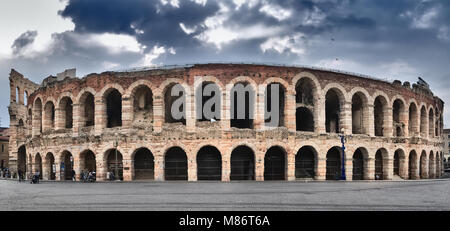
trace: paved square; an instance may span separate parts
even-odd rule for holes
[[[438,180],[400,181],[340,182],[211,182],[152,182],[108,183],[52,182],[45,182],[35,185],[24,182],[20,183],[16,181],[0,180],[0,210],[450,210],[450,179]]]

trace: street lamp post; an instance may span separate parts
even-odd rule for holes
[[[346,149],[345,147],[346,139],[344,131],[342,131],[342,135],[340,135],[341,142],[342,146],[342,160],[341,167],[342,165],[341,170],[341,180],[346,180],[345,165],[345,149]]]

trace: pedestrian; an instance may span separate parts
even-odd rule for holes
[[[23,173],[21,169],[20,170],[19,168],[18,173],[19,182],[21,182],[22,178],[22,175]]]
[[[72,176],[72,181],[76,181],[75,177],[76,175],[76,173],[74,169],[73,168],[71,172]]]
[[[40,172],[38,169],[35,174],[37,182],[38,183],[39,183],[40,177]]]

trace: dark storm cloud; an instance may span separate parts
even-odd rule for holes
[[[189,43],[192,37],[187,35],[180,27],[179,23],[183,23],[187,26],[192,26],[201,23],[206,17],[210,16],[218,10],[218,4],[214,1],[208,1],[204,6],[191,1],[180,1],[179,7],[175,7],[170,4],[163,5],[159,0],[129,0],[125,1],[121,0],[99,0],[95,1],[87,0],[70,0],[66,8],[58,14],[64,17],[72,19],[75,25],[75,32],[85,32],[100,33],[104,32],[117,33],[123,33],[132,35],[136,35],[140,42],[144,43],[161,44],[172,46],[175,45],[185,45],[180,42]],[[137,33],[136,30],[142,30],[144,34]]]
[[[12,46],[11,47],[14,54],[16,54],[20,53],[21,50],[28,45],[33,43],[38,33],[36,32],[38,31],[27,31],[22,34],[14,41]]]

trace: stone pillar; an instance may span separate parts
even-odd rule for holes
[[[95,114],[94,118],[95,122],[94,121],[95,131],[95,135],[101,135],[103,131],[104,128],[106,128],[107,123],[106,106],[101,98],[99,99],[96,98],[95,101]]]
[[[366,180],[375,180],[375,160],[369,156],[368,158],[364,158],[364,168],[363,179]]]
[[[64,129],[65,127],[65,111],[58,107],[56,108],[55,109],[55,130]]]
[[[435,161],[430,158],[429,161],[428,165],[429,167],[429,178],[435,178]]]
[[[265,153],[264,153],[259,150],[255,151],[255,180],[258,181],[264,181],[264,157]]]
[[[81,161],[79,157],[79,155],[72,155],[73,157],[73,169],[75,170],[76,176],[75,174],[75,179],[80,181],[81,179],[81,172],[82,170]]]
[[[352,134],[352,103],[350,102],[345,102],[341,109],[342,110],[340,114],[340,126],[339,126],[341,130],[344,129],[345,133],[343,134]],[[341,133],[341,131],[337,131],[337,133]]]
[[[132,181],[133,179],[133,170],[132,166],[133,162],[132,160],[128,158],[126,160],[125,158],[121,161],[123,161],[123,180],[126,181]],[[123,157],[125,157],[124,155]]]
[[[154,158],[155,164],[154,168],[155,174],[155,181],[164,181],[164,155],[161,153],[154,155],[155,160]]]
[[[320,181],[325,181],[326,179],[326,158],[318,157],[317,160],[317,166],[315,180]]]
[[[197,181],[197,163],[195,158],[194,155],[188,155],[187,163],[188,167],[188,181]]]
[[[132,123],[133,117],[133,110],[132,99],[128,98],[122,97],[122,126],[125,127],[130,127]],[[125,180],[125,175],[124,178]]]
[[[383,158],[383,180],[392,180],[393,178],[393,159],[391,158]]]
[[[33,136],[37,136],[37,135],[41,134],[41,133],[40,129],[42,125],[41,126],[42,120],[42,109],[40,110],[36,110],[38,109],[33,108],[32,126],[32,134]]]
[[[249,105],[254,107],[254,129],[257,130],[261,130],[265,129],[264,112],[264,107],[265,103],[264,100],[265,96],[264,92],[265,90],[264,86],[260,85],[259,85],[255,92],[255,105]]]
[[[392,137],[394,133],[393,124],[393,111],[392,107],[388,106],[390,107],[384,107],[383,110],[384,121],[383,126],[383,136],[388,137]]]
[[[226,91],[222,93],[221,101],[222,99],[221,118],[220,125],[222,130],[230,130],[230,109],[231,107],[229,93],[230,92]]]
[[[73,126],[72,131],[75,136],[77,136],[79,132],[80,129],[84,126],[81,115],[80,104],[73,104]]]
[[[372,104],[368,104],[366,108],[366,112],[364,115],[364,117],[366,132],[369,136],[374,137],[375,135],[375,130],[374,111],[374,105]]]
[[[162,94],[156,94],[154,97],[153,105],[154,121],[154,131],[157,132],[161,132],[164,121],[164,116],[163,101],[163,97],[160,95]]]
[[[287,90],[285,104],[285,125],[289,131],[290,132],[296,132],[296,106],[295,91],[291,89],[292,90]]]
[[[346,153],[345,165],[346,181],[352,181],[353,173],[353,159],[351,154]]]
[[[230,180],[231,167],[230,162],[230,155],[226,154],[224,155],[222,155],[222,181],[227,182],[231,181]]]
[[[296,153],[295,153],[292,151],[288,151],[287,156],[287,180],[290,181],[294,181],[296,180],[295,173],[295,163]]]
[[[195,98],[193,94],[194,91],[190,90],[186,95],[186,128],[187,132],[195,132],[195,128],[196,120],[195,116],[196,116],[195,110],[194,105],[195,107],[194,99],[195,101]]]
[[[315,132],[318,133],[326,133],[326,129],[325,124],[326,118],[325,103],[325,99],[321,96],[318,97],[318,98],[314,100],[314,120]]]
[[[406,156],[405,154],[405,158],[400,158],[400,162],[399,164],[400,166],[399,173],[403,180],[409,179],[409,162],[406,158]]]

